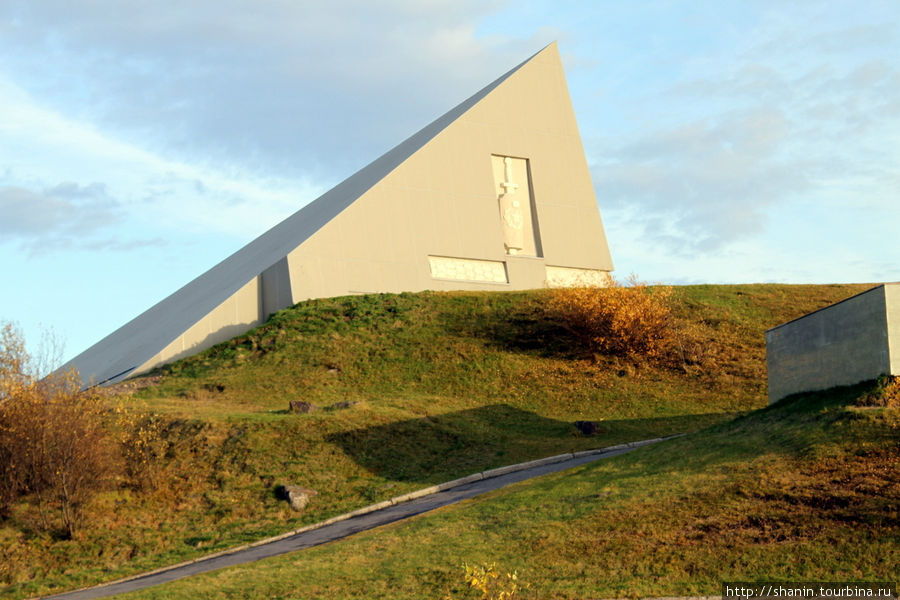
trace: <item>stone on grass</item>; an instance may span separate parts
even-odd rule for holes
[[[316,496],[318,493],[314,490],[294,485],[285,485],[279,487],[278,494],[281,498],[288,501],[292,509],[296,511],[302,511],[308,504],[312,496]]]
[[[319,408],[315,405],[304,401],[296,401],[290,401],[289,406],[291,412],[298,413],[308,413],[313,412]]]

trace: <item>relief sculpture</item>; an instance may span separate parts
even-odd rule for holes
[[[502,221],[504,242],[507,254],[514,255],[521,253],[524,247],[524,230],[525,220],[523,210],[522,194],[517,195],[516,190],[520,186],[513,181],[512,157],[503,157],[504,181],[500,182],[501,193],[499,197],[500,212]]]

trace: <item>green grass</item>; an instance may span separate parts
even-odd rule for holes
[[[896,410],[854,408],[853,402],[872,388],[864,385],[825,393],[806,395],[681,438],[573,470],[522,483],[409,522],[391,525],[322,547],[199,576],[125,596],[129,598],[410,598],[474,598],[463,586],[461,564],[496,562],[503,570],[517,570],[536,598],[593,598],[717,594],[722,581],[896,581],[900,572],[900,417]]]
[[[766,405],[763,330],[858,292],[866,286],[750,286],[690,286],[678,289],[680,318],[694,324],[712,350],[709,365],[679,371],[580,354],[562,328],[542,316],[547,292],[497,293],[434,293],[358,296],[306,302],[273,316],[263,327],[156,372],[152,385],[110,403],[123,401],[159,416],[166,455],[150,466],[158,485],[139,491],[121,483],[100,495],[88,509],[88,527],[72,541],[39,531],[36,509],[22,502],[0,529],[0,594],[21,597],[86,585],[161,566],[278,533],[428,485],[489,468],[565,452],[702,429]],[[300,484],[320,493],[304,513],[294,513],[272,492],[278,484]],[[578,435],[571,422],[584,419],[602,420],[602,430],[593,438]],[[308,415],[287,412],[290,400],[304,400],[323,408]],[[346,400],[357,403],[340,411],[326,408]]]

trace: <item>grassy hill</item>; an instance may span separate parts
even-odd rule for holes
[[[132,598],[397,598],[479,598],[463,584],[462,563],[497,563],[504,572],[518,570],[519,580],[532,586],[525,597],[566,599],[717,595],[722,581],[842,581],[897,582],[900,570],[900,413],[868,406],[884,398],[885,389],[876,383],[863,385],[801,396],[680,438],[576,469],[525,482],[409,522],[396,524],[329,545],[179,581],[127,597]]]
[[[23,502],[0,527],[0,581],[3,595],[20,597],[112,579],[278,533],[433,483],[493,467],[548,455],[716,426],[765,405],[764,329],[861,291],[865,286],[752,286],[690,286],[678,289],[677,317],[693,325],[710,351],[704,364],[671,369],[578,352],[566,330],[545,317],[546,292],[478,294],[442,293],[359,296],[306,302],[280,313],[255,331],[114,390],[108,402],[139,408],[145,429],[155,435],[141,487],[123,482],[100,495],[88,509],[88,527],[72,541],[38,531],[36,508]],[[278,484],[300,484],[320,493],[305,513],[294,513],[273,492]],[[580,436],[571,423],[582,419],[603,420],[596,436]],[[320,408],[306,415],[287,411],[290,400],[304,401]],[[437,569],[448,578],[457,561]]]

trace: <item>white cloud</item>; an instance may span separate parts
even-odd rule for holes
[[[179,161],[124,141],[94,127],[37,105],[31,96],[7,80],[0,79],[0,185],[32,191],[40,195],[55,187],[61,179],[102,182],[82,185],[102,186],[107,194],[116,198],[118,216],[125,222],[153,223],[157,230],[151,237],[160,237],[160,231],[217,232],[245,239],[257,234],[302,206],[323,191],[323,186],[306,178],[265,177],[236,166],[216,168]],[[43,252],[68,247],[69,241],[51,244],[46,234],[42,243]],[[107,247],[128,247],[121,244]]]
[[[56,247],[80,246],[89,243],[96,243],[96,235],[121,221],[121,206],[109,197],[103,184],[95,183],[84,186],[71,182],[65,182],[37,193],[18,187],[0,187],[0,233],[6,241],[16,240],[33,255]]]
[[[870,25],[849,24],[841,29],[810,7],[795,10],[779,8],[763,19],[752,35],[741,38],[735,47],[687,65],[685,72],[641,101],[636,109],[645,111],[642,129],[620,132],[616,137],[590,140],[587,145],[595,161],[592,170],[601,206],[617,212],[606,216],[623,219],[642,238],[680,256],[709,252],[720,253],[744,240],[762,241],[780,207],[801,202],[814,214],[847,206],[864,206],[900,225],[900,213],[896,212],[900,129],[900,69],[882,57],[897,41],[886,33],[896,33],[897,23]],[[796,28],[798,18],[810,24],[807,28]]]
[[[522,57],[518,42],[506,41],[490,50],[476,35],[477,18],[496,9],[498,4],[464,1],[371,3],[362,0],[325,3],[235,1],[227,2],[192,2],[161,8],[141,2],[10,2],[0,9],[9,33],[0,44],[0,67],[49,108],[110,131],[132,143],[138,140],[153,151],[215,167],[234,164],[256,172],[294,176],[313,173],[331,181],[345,176],[420,127]]]
[[[593,168],[595,186],[601,205],[619,211],[620,218],[630,219],[644,234],[669,250],[683,254],[715,251],[740,238],[761,232],[767,223],[766,211],[772,204],[808,187],[801,162],[775,160],[786,143],[790,126],[783,114],[777,111],[758,110],[722,115],[718,118],[688,124],[671,130],[654,132],[651,136],[608,150],[606,162]]]

